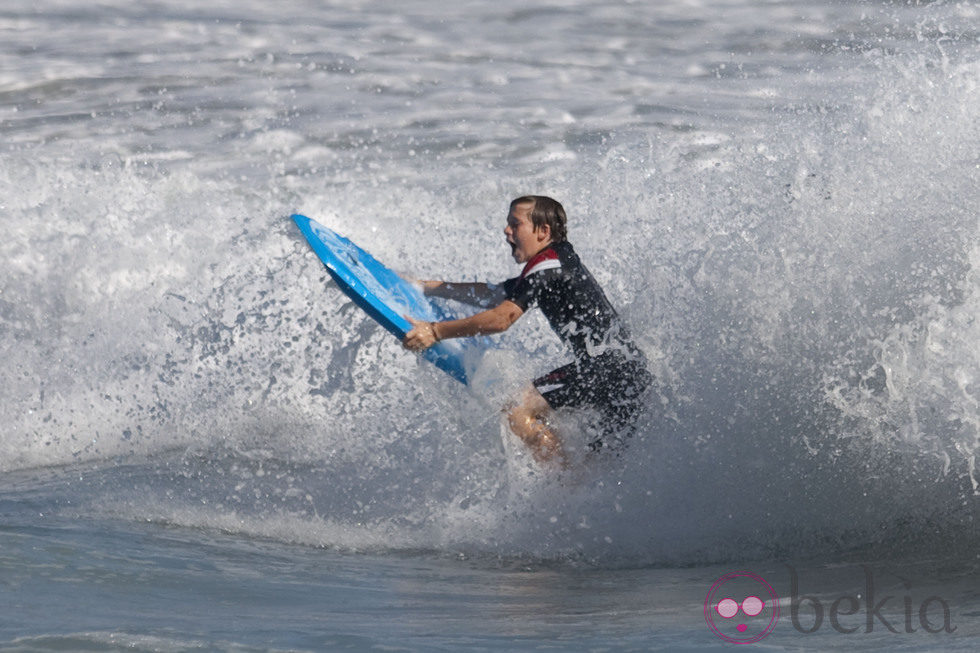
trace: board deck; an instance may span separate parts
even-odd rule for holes
[[[308,217],[297,214],[291,217],[341,290],[373,319],[400,340],[412,329],[404,315],[427,321],[439,321],[456,318],[452,314],[428,299],[419,288],[403,279],[353,242]],[[425,351],[423,356],[449,375],[464,384],[468,383],[467,363],[475,360],[485,347],[476,339],[441,341]]]

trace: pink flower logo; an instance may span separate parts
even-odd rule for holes
[[[729,642],[740,644],[748,644],[757,642],[767,636],[775,627],[779,614],[778,596],[769,583],[759,576],[746,571],[728,573],[716,581],[707,595],[704,606],[704,613],[707,624],[716,635]]]

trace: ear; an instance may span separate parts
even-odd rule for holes
[[[543,224],[535,230],[536,235],[539,242],[545,242],[551,240],[551,232],[550,225],[546,224]]]

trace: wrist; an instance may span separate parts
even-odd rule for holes
[[[434,322],[430,322],[430,327],[434,340],[434,342],[439,343],[442,339],[438,331],[437,324],[439,323]]]

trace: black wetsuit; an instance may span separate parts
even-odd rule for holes
[[[629,436],[642,405],[642,395],[652,381],[644,356],[635,345],[629,332],[593,277],[581,262],[570,242],[554,243],[530,259],[519,277],[503,282],[506,298],[526,311],[533,306],[539,307],[556,333],[572,350],[575,361],[533,381],[552,409],[567,406],[590,406],[604,417],[603,434],[590,445],[594,449],[615,444]]]

